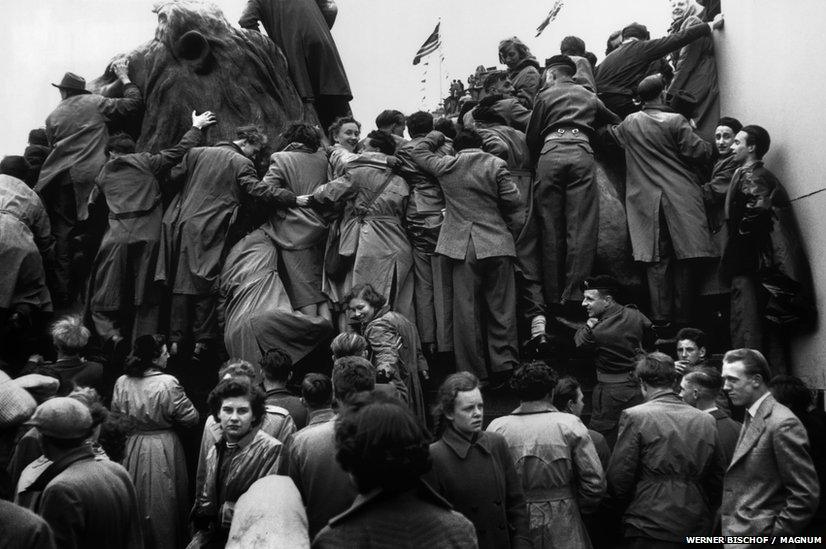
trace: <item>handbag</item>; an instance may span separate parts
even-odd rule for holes
[[[340,218],[331,223],[325,251],[324,262],[324,268],[327,275],[334,280],[340,280],[344,278],[349,271],[354,261],[357,248],[357,242],[352,252],[345,255],[340,253],[341,243],[341,220]],[[392,180],[395,174],[391,171],[386,176],[382,184],[365,205],[360,210],[356,215],[359,224],[364,223],[365,218],[371,207],[377,199],[384,191]]]

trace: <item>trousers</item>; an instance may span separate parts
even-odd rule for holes
[[[450,267],[446,257],[420,250],[413,246],[412,251],[414,267],[414,279],[416,322],[422,344],[436,343],[439,351],[448,351],[452,349],[452,291]]]
[[[202,295],[172,294],[170,306],[170,322],[169,326],[170,342],[180,342],[191,338],[194,343],[204,343],[221,338],[218,323],[218,297],[214,295]]]
[[[696,297],[693,288],[692,277],[694,262],[690,260],[678,260],[675,256],[671,239],[665,220],[661,215],[660,220],[659,255],[660,261],[647,264],[646,273],[652,320],[655,325],[664,325],[670,323],[686,326],[691,324],[692,300]]]

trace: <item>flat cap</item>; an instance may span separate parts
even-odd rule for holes
[[[87,436],[94,423],[89,409],[76,399],[68,397],[56,397],[45,402],[39,406],[27,424],[36,427],[41,434],[47,436],[58,439],[77,439]]]

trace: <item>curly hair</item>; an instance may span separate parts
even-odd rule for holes
[[[124,132],[119,132],[109,137],[105,149],[106,154],[113,152],[120,154],[130,154],[135,152],[136,148],[136,144],[133,138],[128,134]]]
[[[248,380],[240,377],[236,377],[222,380],[218,384],[210,393],[207,400],[210,411],[216,421],[220,423],[219,413],[224,400],[230,398],[239,397],[248,399],[253,417],[253,425],[258,425],[261,421],[266,411],[265,406],[265,396],[262,390]]]
[[[54,346],[59,350],[67,354],[78,354],[88,343],[90,336],[90,331],[84,326],[80,315],[70,315],[62,318],[52,325],[50,332]]]
[[[321,139],[316,128],[308,123],[299,121],[297,122],[291,122],[284,131],[281,136],[282,142],[284,146],[294,142],[300,143],[306,146],[314,152],[318,150],[321,144]]]
[[[388,155],[392,155],[395,153],[396,145],[392,136],[384,131],[378,130],[374,130],[369,133],[366,138],[370,145],[378,149],[382,153]]]
[[[245,360],[236,358],[231,358],[221,366],[218,372],[218,380],[220,381],[230,377],[234,378],[239,377],[248,378],[253,384],[259,384],[261,380],[259,369],[249,362]]]
[[[411,137],[425,135],[434,129],[434,118],[432,114],[422,111],[417,111],[408,116],[406,120],[407,129]]]
[[[386,298],[375,290],[373,286],[368,283],[355,285],[343,299],[343,303],[348,303],[354,299],[362,299],[368,303],[372,307],[378,311],[380,309],[386,304]]]
[[[366,359],[362,357],[349,356],[337,359],[334,364],[331,376],[335,399],[340,403],[344,403],[355,394],[360,392],[371,391],[375,388],[375,378],[376,374],[375,369],[371,363]]]
[[[457,372],[447,377],[439,388],[437,396],[437,402],[433,409],[432,414],[436,428],[436,434],[441,435],[447,427],[450,422],[445,413],[452,413],[454,409],[456,399],[459,392],[471,391],[479,387],[479,379],[473,374],[469,372]]]
[[[414,487],[422,475],[430,470],[432,463],[429,451],[429,434],[417,421],[410,410],[398,400],[376,391],[357,395],[349,401],[336,422],[335,437],[337,450],[336,458],[342,468],[354,476],[359,493],[365,493],[377,488],[391,492],[403,491]]]
[[[505,63],[503,52],[507,47],[513,47],[519,55],[519,59],[522,60],[531,56],[531,52],[527,45],[522,42],[519,38],[514,36],[500,41],[498,48],[499,58],[500,63]]]
[[[335,119],[332,124],[328,127],[327,134],[330,142],[335,143],[335,138],[341,129],[345,124],[351,123],[356,125],[360,132],[361,129],[361,123],[354,119],[353,117],[348,116],[346,117],[340,117]]]
[[[516,369],[510,381],[510,385],[517,395],[521,402],[536,401],[545,398],[553,392],[558,382],[558,373],[543,361],[538,360],[523,364]]]
[[[236,128],[236,139],[241,140],[245,140],[249,145],[256,146],[262,146],[267,144],[268,138],[262,127],[252,125],[249,125]]]

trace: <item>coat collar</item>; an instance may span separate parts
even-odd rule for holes
[[[309,413],[308,421],[307,426],[324,423],[335,419],[336,415],[335,411],[330,408],[323,409],[317,410]]]
[[[419,480],[418,484],[412,489],[405,492],[388,492],[381,489],[375,489],[365,494],[358,494],[350,508],[344,512],[332,518],[329,522],[330,526],[334,526],[357,514],[363,509],[374,503],[381,504],[395,497],[407,494],[411,494],[417,499],[430,503],[447,510],[452,510],[450,503],[434,491],[426,482]]]
[[[461,155],[467,153],[476,153],[485,152],[480,148],[467,148],[460,151],[456,152],[456,156]]]
[[[79,447],[69,452],[53,463],[48,467],[28,489],[27,491],[43,491],[49,483],[61,473],[70,467],[75,463],[86,460],[93,460],[95,455],[91,447],[88,443],[84,443]]]
[[[444,443],[461,459],[466,459],[471,447],[476,446],[480,448],[486,453],[490,454],[492,450],[490,440],[483,431],[474,435],[474,440],[470,440],[460,433],[450,425],[445,430],[442,436]]]
[[[766,419],[770,416],[774,408],[776,401],[772,395],[768,394],[757,410],[755,415],[751,420],[748,425],[744,424],[741,430],[741,435],[728,468],[729,469],[749,452],[759,439],[765,428]]]

